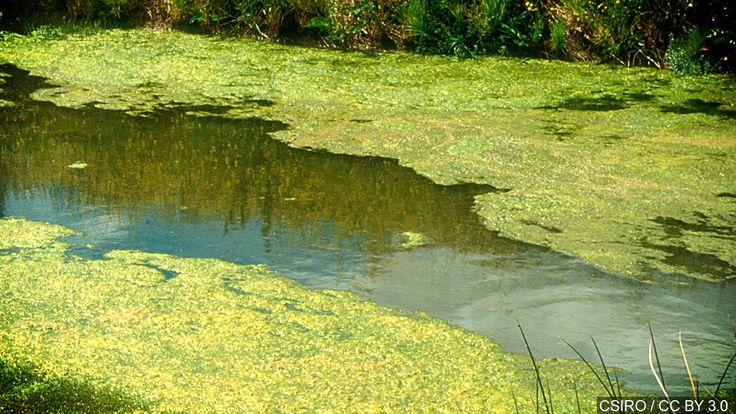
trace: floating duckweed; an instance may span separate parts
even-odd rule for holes
[[[88,260],[71,256],[55,238],[72,233],[62,227],[16,219],[0,220],[0,246],[35,247],[31,250],[0,255],[0,349],[14,358],[28,361],[50,375],[76,379],[105,389],[113,386],[145,404],[150,412],[446,412],[514,412],[512,393],[519,399],[523,412],[533,412],[534,379],[528,359],[500,351],[499,347],[480,335],[469,333],[427,316],[383,308],[345,292],[311,290],[275,275],[264,266],[235,264],[213,259],[193,259],[131,251],[110,251],[104,260]],[[593,410],[594,397],[602,392],[580,362],[552,360],[543,362],[542,373],[552,378],[556,412],[577,412],[572,384],[575,379],[586,412]],[[178,274],[167,279],[160,269]]]
[[[707,225],[734,230],[733,204],[713,195],[734,192],[733,179],[736,175],[736,86],[728,76],[678,78],[665,71],[540,60],[491,57],[460,61],[448,57],[379,52],[373,55],[283,46],[241,39],[141,30],[111,30],[98,33],[72,34],[57,40],[11,36],[0,47],[0,57],[60,85],[35,92],[34,97],[74,108],[88,104],[143,115],[170,104],[217,105],[231,108],[219,117],[257,117],[288,122],[292,127],[273,136],[292,145],[352,154],[392,157],[442,185],[469,181],[512,190],[477,197],[477,210],[487,227],[504,236],[551,247],[617,273],[644,278],[657,271],[684,274],[710,280],[724,280],[736,270],[736,239],[689,229],[674,237],[654,220],[662,216],[697,225],[707,216]],[[693,260],[673,260],[673,249],[686,252]],[[274,105],[252,105],[263,100]],[[535,202],[523,203],[521,195]],[[714,266],[686,264],[706,262]]]
[[[81,162],[78,161],[67,166],[67,168],[74,169],[85,169],[88,165],[87,163]]]
[[[429,240],[423,234],[414,232],[407,232],[409,231],[401,233],[401,247],[405,248],[409,248],[420,247],[428,244]]]

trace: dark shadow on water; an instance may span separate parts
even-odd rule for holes
[[[535,221],[529,220],[522,220],[521,222],[526,225],[534,226],[542,229],[550,233],[557,234],[563,233],[564,232],[560,229],[556,227],[543,225]]]
[[[27,71],[20,69],[13,65],[7,64],[0,64],[0,74],[7,75],[4,84],[0,84],[0,98],[8,100],[17,103],[29,100],[29,95],[39,89],[49,88],[58,86],[51,83],[45,78],[32,75]]]
[[[556,120],[545,120],[546,125],[541,129],[555,137],[559,141],[565,141],[574,138],[576,131],[580,128],[576,125],[571,123],[562,123]]]
[[[697,114],[697,113],[721,117],[722,118],[732,119],[736,118],[736,110],[732,110],[720,109],[724,104],[720,102],[712,101],[705,101],[701,99],[689,99],[679,104],[673,105],[662,105],[660,108],[661,111],[666,113],[683,114]]]
[[[694,252],[691,251],[685,247],[651,243],[646,241],[642,241],[640,246],[650,249],[666,253],[668,255],[660,261],[667,265],[682,269],[689,272],[698,273],[707,273],[715,276],[721,279],[726,279],[733,278],[736,274],[736,266],[714,255]]]
[[[654,100],[656,97],[656,95],[648,93],[638,92],[633,92],[631,93],[625,93],[624,96],[626,101],[631,102],[633,101],[638,102],[648,102]]]
[[[22,248],[18,247],[13,247],[9,248],[0,248],[0,255],[11,255],[19,252],[22,251]]]
[[[563,100],[561,103],[555,106],[546,106],[538,109],[563,109],[581,111],[611,111],[624,109],[628,108],[628,105],[624,99],[611,96],[603,96],[605,97],[588,98],[574,97]]]
[[[178,276],[179,272],[167,269],[162,268],[153,264],[147,263],[135,263],[135,265],[153,269],[159,272],[163,276],[164,280],[170,280]]]
[[[668,255],[662,262],[669,265],[681,268],[688,271],[707,273],[722,279],[727,279],[736,275],[736,266],[714,255],[694,252],[681,245],[663,244],[657,244],[644,241],[641,246],[667,253]],[[684,244],[678,240],[685,236],[684,232],[708,234],[711,238],[732,240],[736,239],[736,227],[710,224],[709,217],[699,212],[693,212],[694,223],[671,217],[657,217],[649,221],[661,226],[665,234],[665,237],[675,244]]]
[[[144,412],[148,409],[142,402],[117,390],[105,389],[77,378],[47,374],[40,368],[24,361],[11,361],[0,355],[0,413],[57,413],[61,414],[72,413],[106,413]]]
[[[683,231],[697,232],[704,233],[709,233],[715,237],[729,239],[736,239],[736,228],[727,226],[715,226],[707,223],[707,218],[703,218],[695,223],[686,222],[672,217],[658,217],[651,220],[651,221],[662,226],[668,237],[681,237]]]
[[[545,106],[537,109],[563,109],[579,111],[598,111],[602,112],[620,110],[629,108],[633,103],[644,102],[648,102],[655,99],[657,95],[641,92],[624,93],[622,97],[607,95],[596,97],[571,97],[564,100],[555,106]]]

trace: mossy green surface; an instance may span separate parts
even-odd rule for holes
[[[110,251],[104,260],[88,260],[65,253],[67,246],[55,238],[71,232],[58,226],[17,219],[2,219],[0,227],[0,335],[0,355],[7,360],[19,359],[35,365],[49,376],[75,379],[102,389],[113,387],[146,407],[147,412],[235,413],[240,412],[455,412],[514,413],[514,394],[523,412],[533,412],[534,379],[530,359],[502,352],[499,347],[480,335],[466,332],[429,316],[386,309],[345,292],[308,290],[257,265],[245,266],[212,259],[192,259],[130,251]],[[551,360],[542,362],[542,373],[551,383],[556,412],[577,412],[573,384],[575,380],[585,412],[593,410],[594,397],[603,392],[581,362]]]
[[[736,193],[736,82],[725,76],[678,78],[667,72],[641,68],[619,68],[553,61],[489,58],[460,61],[451,58],[397,53],[360,54],[282,46],[242,39],[198,36],[175,32],[127,31],[115,30],[54,38],[9,36],[0,46],[0,58],[45,77],[61,86],[38,91],[33,97],[72,107],[88,104],[143,115],[159,107],[178,102],[227,106],[226,117],[258,116],[288,122],[292,128],[274,135],[296,147],[323,148],[334,152],[392,157],[439,183],[481,182],[511,191],[484,195],[477,198],[477,209],[488,228],[508,237],[546,246],[583,259],[609,271],[645,279],[658,271],[684,274],[710,280],[730,279],[736,272],[736,206],[734,198],[719,195]]]

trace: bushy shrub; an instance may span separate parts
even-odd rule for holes
[[[665,61],[669,68],[675,73],[685,75],[696,75],[713,72],[717,69],[717,65],[706,58],[703,54],[704,44],[707,37],[705,33],[700,29],[696,27],[691,29],[684,38],[678,40],[671,36],[670,45],[665,55]]]
[[[404,34],[397,16],[397,10],[400,10],[406,0],[331,0],[325,13],[319,14],[311,19],[304,27],[318,29],[330,43],[344,47],[372,48],[390,45],[403,46]]]
[[[688,4],[685,0],[605,0],[599,1],[577,0],[562,0],[558,2],[548,2],[546,6],[549,15],[555,22],[564,22],[565,52],[568,57],[578,60],[613,61],[629,65],[653,64],[658,65],[662,62],[664,51],[669,43],[666,34],[680,31],[684,25],[685,14]],[[561,36],[558,26],[552,31],[558,40]],[[552,40],[549,44],[557,52],[554,48],[559,44]]]
[[[692,26],[697,27],[704,36],[701,47],[703,56],[708,62],[715,63],[722,69],[736,72],[736,31],[734,24],[736,20],[736,1],[730,0],[695,0],[693,5],[688,14],[688,21]],[[683,37],[679,37],[680,41],[683,42]]]
[[[554,53],[557,58],[563,56],[565,48],[566,33],[567,31],[566,25],[564,21],[556,21],[550,25],[550,34],[549,49]]]
[[[522,3],[515,0],[478,0],[470,1],[448,0],[410,0],[402,10],[402,18],[407,36],[407,43],[420,51],[450,53],[461,56],[468,56],[479,53],[502,52],[509,48],[523,49],[535,45],[540,42],[544,23],[538,4],[528,1]]]
[[[91,20],[101,20],[106,21],[120,19],[124,17],[129,17],[138,13],[144,8],[144,0],[66,0],[65,3],[68,14],[74,17],[83,16]]]
[[[283,31],[290,28],[303,28],[316,15],[324,14],[327,9],[327,0],[171,0],[176,9],[176,16],[180,20],[219,32],[225,31],[229,32],[236,31],[259,35],[265,37],[276,37]]]

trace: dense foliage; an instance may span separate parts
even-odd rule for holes
[[[432,53],[445,53],[467,56],[483,53],[542,53],[548,56],[589,61],[616,62],[628,65],[669,66],[677,72],[694,73],[733,68],[736,37],[730,24],[736,16],[736,2],[725,0],[443,0],[32,0],[10,0],[4,7],[0,21],[6,24],[21,20],[32,13],[59,11],[70,17],[108,23],[129,18],[141,18],[153,25],[194,24],[215,32],[240,32],[268,38],[280,38],[293,36],[317,38],[332,46],[366,49],[384,47],[397,47]]]

